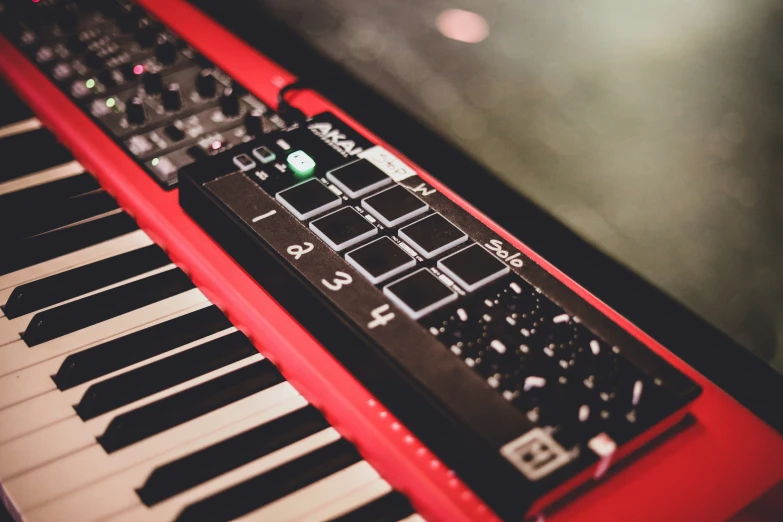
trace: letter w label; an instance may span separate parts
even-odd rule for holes
[[[427,188],[427,186],[423,183],[412,189],[413,192],[422,194],[424,196],[428,196],[436,192],[437,192],[437,190],[433,188]]]

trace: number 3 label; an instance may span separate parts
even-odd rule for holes
[[[325,279],[322,279],[321,283],[328,289],[332,291],[338,291],[344,286],[352,283],[352,279],[350,275],[344,272],[340,271],[336,271],[334,280],[330,282]]]

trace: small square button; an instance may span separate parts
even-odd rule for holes
[[[350,207],[346,207],[311,222],[309,226],[320,238],[336,251],[341,251],[370,237],[377,234],[378,229],[371,224],[354,209]]]
[[[381,221],[385,226],[390,227],[396,226],[401,223],[424,213],[428,210],[429,206],[400,185],[396,185],[377,194],[362,200],[361,206]]]
[[[383,291],[392,301],[414,319],[418,319],[448,303],[457,299],[457,294],[445,285],[427,269],[423,268],[384,287]]]
[[[304,176],[311,175],[315,168],[315,162],[308,154],[301,150],[297,150],[287,156],[287,163],[290,169],[298,176]]]
[[[508,266],[477,244],[473,244],[438,261],[437,265],[442,271],[455,280],[468,291],[473,291],[504,275],[510,271]]]
[[[391,178],[366,159],[360,159],[358,160],[330,171],[326,173],[326,177],[346,194],[351,198],[358,198],[374,190],[391,183]]]
[[[241,154],[233,157],[233,162],[242,172],[247,171],[253,169],[257,164],[246,154]]]
[[[406,253],[388,237],[382,237],[346,254],[345,259],[374,284],[378,284],[414,266],[417,262]]]
[[[422,256],[429,259],[467,240],[467,235],[439,214],[433,214],[398,230],[398,235],[413,246]]]
[[[311,179],[282,191],[276,194],[276,199],[300,220],[305,220],[331,209],[335,208],[341,204],[342,199],[332,192],[317,179]]]
[[[256,148],[252,150],[253,155],[263,164],[268,164],[276,159],[276,154],[271,150],[265,146],[261,146]]]

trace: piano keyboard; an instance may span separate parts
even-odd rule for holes
[[[422,521],[402,494],[394,490],[359,454],[283,377],[191,282],[40,123],[5,86],[0,86],[0,149],[5,165],[0,174],[0,245],[0,410],[0,482],[4,499],[15,519],[34,521],[247,520],[282,521]]]

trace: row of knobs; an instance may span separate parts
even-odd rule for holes
[[[160,96],[164,108],[170,112],[178,112],[182,107],[182,95],[180,86],[177,82],[164,85],[162,75],[159,71],[149,71],[143,74],[142,80],[147,94],[151,95]],[[126,115],[129,123],[136,125],[142,124],[146,119],[146,114],[143,97],[137,93],[126,102]],[[217,80],[208,70],[202,70],[196,77],[196,90],[202,98],[207,99],[215,97],[217,90]],[[220,104],[223,114],[228,117],[237,117],[240,112],[239,95],[233,87],[226,87],[220,97]]]

